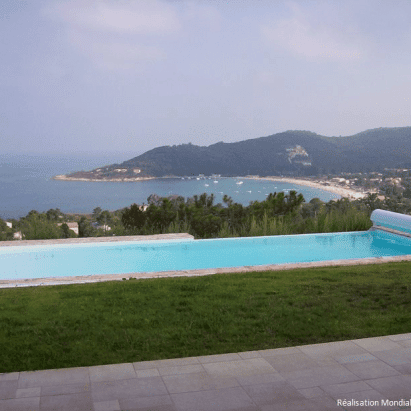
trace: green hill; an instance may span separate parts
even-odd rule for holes
[[[222,176],[247,175],[277,175],[281,174],[300,175],[314,175],[324,173],[338,173],[344,171],[354,172],[359,171],[378,171],[384,168],[410,168],[411,154],[411,127],[383,128],[368,130],[351,136],[339,137],[329,137],[306,131],[288,131],[268,136],[231,143],[220,142],[206,147],[189,144],[158,147],[120,164],[111,165],[99,170],[100,176],[119,177],[118,170],[123,169],[121,176],[153,176],[157,177],[171,175],[181,176],[221,174]],[[77,177],[75,173],[69,176]]]

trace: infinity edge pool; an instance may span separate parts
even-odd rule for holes
[[[114,274],[73,276],[24,279],[0,280],[0,288],[37,286],[44,285],[52,285],[99,282],[132,279],[143,279],[169,277],[192,276],[203,276],[221,273],[240,273],[271,270],[272,271],[300,268],[322,267],[329,266],[344,266],[406,261],[411,261],[411,254],[407,255],[331,260],[310,262],[292,263],[284,263],[231,267],[204,269],[182,270],[172,270],[156,272],[146,272]],[[104,238],[58,239],[35,241],[24,241],[0,242],[0,246],[12,246],[17,247],[21,246],[60,245],[81,244],[107,242],[142,241],[148,241],[152,240],[161,241],[166,241],[193,240],[193,236],[186,234],[164,234],[166,235],[120,237]]]

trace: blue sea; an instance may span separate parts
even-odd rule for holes
[[[161,196],[179,195],[186,198],[205,193],[215,195],[216,203],[222,202],[223,194],[230,196],[233,200],[246,206],[254,200],[263,201],[269,193],[294,190],[302,194],[307,202],[316,197],[326,202],[341,196],[328,192],[294,184],[269,181],[260,181],[238,178],[218,178],[208,177],[196,179],[196,177],[186,178],[168,178],[137,182],[85,182],[52,180],[53,176],[81,170],[91,170],[100,166],[121,162],[127,158],[108,156],[80,156],[76,157],[54,156],[0,155],[0,219],[17,219],[26,215],[31,209],[41,212],[58,207],[63,213],[91,213],[96,206],[111,211],[127,207],[134,203],[140,204],[147,203],[147,199],[152,193]]]

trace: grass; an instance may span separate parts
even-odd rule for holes
[[[410,261],[375,265],[319,268],[217,275],[187,278],[170,278],[28,288],[0,289],[0,372],[6,372],[84,366],[193,356],[273,348],[403,333],[411,331],[410,302],[411,291]]]

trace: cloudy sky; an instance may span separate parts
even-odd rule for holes
[[[308,130],[327,136],[351,135],[371,128],[410,126],[411,110],[411,0],[86,0],[85,0],[0,0],[0,153],[67,154],[100,154],[112,152],[132,156],[158,146],[186,143],[209,145],[219,141],[230,142],[269,135],[288,130]]]

